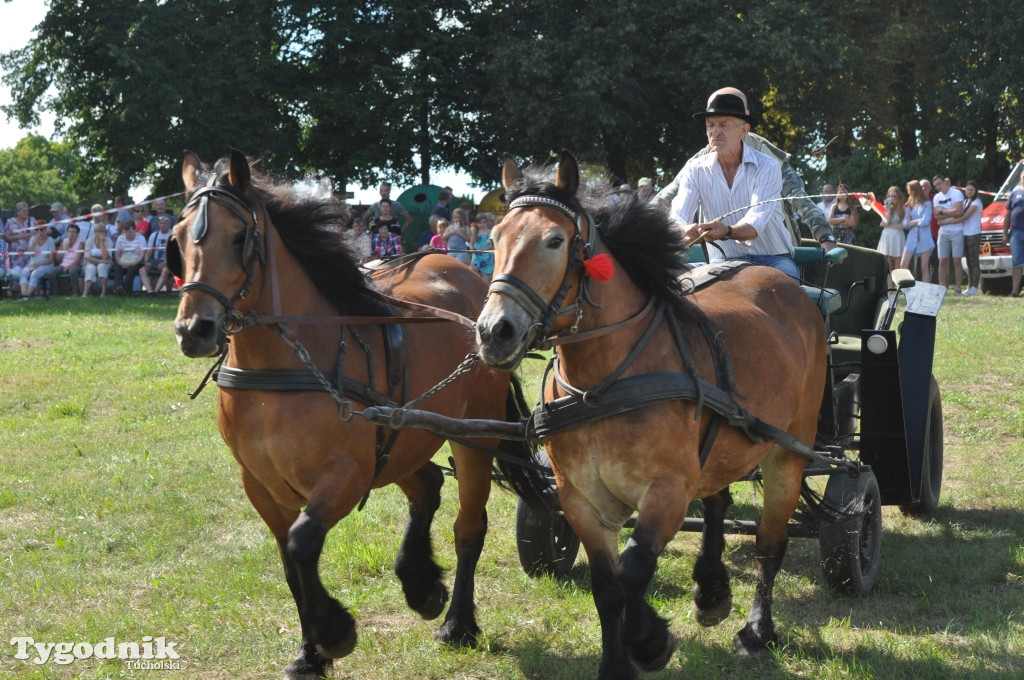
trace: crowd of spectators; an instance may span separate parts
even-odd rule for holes
[[[31,218],[27,202],[17,202],[13,214],[0,228],[0,282],[4,282],[4,294],[22,301],[59,292],[59,281],[66,277],[69,294],[86,298],[91,294],[105,296],[108,292],[120,296],[138,293],[150,295],[173,291],[173,278],[166,266],[166,246],[174,220],[164,198],[131,205],[124,196],[114,198],[112,209],[100,204],[80,209],[77,216],[71,216],[64,203],[55,202],[50,205],[50,220]]]

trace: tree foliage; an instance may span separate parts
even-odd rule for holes
[[[0,205],[9,209],[22,200],[30,205],[60,201],[74,206],[76,193],[70,180],[78,174],[80,162],[77,152],[68,142],[54,143],[39,135],[30,135],[20,140],[14,148],[0,150]]]
[[[1009,161],[1024,154],[1022,61],[1016,38],[1024,8],[1007,0],[963,0],[953,5],[912,0],[726,0],[711,7],[699,0],[566,0],[556,3],[527,0],[359,0],[274,2],[270,0],[166,0],[162,2],[54,0],[30,45],[0,57],[15,98],[5,111],[23,125],[33,122],[43,107],[56,113],[60,133],[82,158],[71,179],[76,192],[111,195],[148,180],[158,193],[171,193],[181,185],[177,170],[184,148],[214,159],[234,146],[262,159],[263,168],[292,178],[309,172],[367,186],[383,176],[400,183],[426,182],[431,168],[446,166],[467,171],[484,183],[496,182],[502,152],[541,162],[563,146],[607,169],[613,182],[673,174],[704,142],[702,127],[692,119],[713,89],[730,84],[746,91],[760,132],[791,152],[812,184],[839,174],[879,191],[897,174],[975,173],[984,186],[999,183]],[[834,138],[824,157],[813,154]]]

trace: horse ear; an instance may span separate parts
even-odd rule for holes
[[[199,177],[202,171],[202,164],[198,156],[193,152],[186,150],[182,170],[182,178],[187,193],[191,193],[196,188],[200,182]]]
[[[579,175],[580,175],[578,163],[574,156],[568,151],[563,149],[560,156],[559,163],[556,173],[556,186],[566,192],[571,196],[575,196],[579,187]]]
[[[507,192],[516,181],[520,180],[522,176],[516,161],[511,155],[505,153],[502,171],[502,183]]]
[[[246,156],[240,151],[236,149],[231,149],[230,162],[228,175],[231,185],[244,194],[247,190],[250,182],[251,174],[250,164]]]

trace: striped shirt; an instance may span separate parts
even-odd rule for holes
[[[715,153],[694,157],[687,162],[680,174],[679,192],[672,201],[670,213],[676,221],[684,225],[691,225],[699,207],[704,221],[719,219],[725,224],[731,226],[742,222],[753,227],[758,233],[757,238],[745,241],[727,240],[717,241],[729,258],[743,257],[749,255],[793,255],[793,242],[784,224],[780,201],[753,206],[763,200],[780,198],[782,186],[781,166],[778,160],[744,145],[742,161],[730,188]]]

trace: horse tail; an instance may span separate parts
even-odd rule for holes
[[[529,438],[522,440],[502,440],[498,446],[498,450],[506,455],[494,458],[498,484],[511,490],[531,507],[537,510],[551,509],[554,498],[549,470],[541,466],[537,459],[537,441]],[[531,416],[531,410],[524,396],[518,376],[512,375],[506,400],[506,422],[520,422]]]
[[[808,484],[805,478],[801,483],[800,501],[794,519],[798,521],[816,524],[822,521],[833,523],[841,523],[859,514],[861,510],[857,499],[849,499],[842,503],[838,503],[831,499],[827,498]]]

